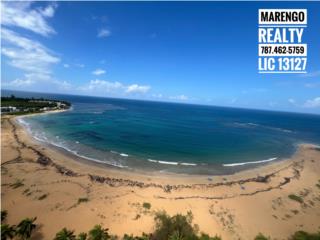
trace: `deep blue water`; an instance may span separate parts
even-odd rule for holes
[[[24,122],[38,139],[52,143],[89,159],[103,162],[131,169],[144,169],[160,171],[168,171],[188,173],[207,174],[231,173],[238,169],[255,166],[258,164],[247,164],[234,166],[234,163],[244,163],[280,159],[290,156],[295,150],[298,143],[320,143],[320,115],[302,114],[206,106],[142,101],[78,96],[42,94],[36,93],[13,92],[16,96],[31,97],[43,97],[67,100],[72,103],[72,110],[63,113],[42,115],[24,118]],[[12,93],[4,91],[3,95]]]

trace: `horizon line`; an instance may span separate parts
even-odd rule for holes
[[[287,110],[276,110],[257,108],[244,107],[219,105],[201,103],[187,102],[178,102],[162,100],[144,99],[127,98],[123,97],[98,96],[90,95],[73,94],[69,93],[44,92],[34,91],[19,90],[9,89],[5,89],[1,88],[1,98],[2,96],[2,91],[13,91],[20,92],[44,94],[61,95],[85,97],[98,98],[109,99],[128,100],[137,101],[154,102],[158,103],[179,104],[189,105],[204,106],[211,107],[224,108],[239,109],[246,110],[250,110],[263,111],[272,112],[285,113],[300,114],[313,115],[320,116],[320,113],[306,112],[299,112]]]

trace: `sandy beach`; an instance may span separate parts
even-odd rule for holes
[[[156,211],[164,210],[171,215],[192,211],[195,223],[199,225],[200,232],[221,236],[223,240],[234,239],[252,239],[260,232],[275,239],[286,239],[294,232],[300,230],[315,232],[320,231],[320,188],[316,186],[320,178],[320,147],[308,144],[301,144],[298,150],[290,159],[269,163],[263,166],[230,175],[220,176],[194,176],[171,174],[144,174],[126,171],[91,163],[53,147],[36,141],[19,125],[14,117],[1,117],[1,196],[2,210],[8,210],[8,223],[13,224],[26,217],[37,217],[38,228],[32,239],[52,239],[57,231],[65,227],[74,230],[78,233],[90,230],[96,223],[110,229],[110,233],[121,236],[125,233],[137,235],[146,232],[150,232],[155,228],[153,219]],[[303,198],[302,204],[287,197],[292,193]],[[152,204],[149,211],[141,206],[145,202]],[[21,183],[19,187],[14,188],[16,181]],[[87,201],[79,203],[80,198],[88,199]]]

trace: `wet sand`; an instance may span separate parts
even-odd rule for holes
[[[194,223],[198,224],[201,231],[214,235],[219,235],[224,239],[253,239],[259,232],[277,239],[285,239],[295,231],[303,229],[311,232],[320,231],[320,188],[316,186],[320,178],[320,147],[306,144],[300,145],[298,150],[291,158],[234,174],[223,176],[196,176],[172,174],[156,174],[125,171],[92,163],[53,147],[36,141],[11,117],[2,117],[1,151],[2,209],[9,211],[8,222],[15,225],[21,218],[37,216],[37,222],[40,226],[33,239],[52,239],[56,232],[65,226],[78,232],[90,230],[96,223],[110,229],[110,233],[121,236],[125,233],[140,234],[144,232],[151,232],[154,228],[154,212],[164,210],[171,214],[181,213],[186,214],[190,209],[194,216]],[[303,204],[288,198],[289,193],[303,197]],[[143,202],[149,202],[152,208],[148,211],[142,207]],[[12,184],[21,181],[22,186],[15,188]],[[87,202],[78,203],[79,198],[87,198]]]

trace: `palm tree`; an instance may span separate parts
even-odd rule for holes
[[[36,217],[31,219],[29,218],[27,218],[23,220],[18,224],[17,229],[17,235],[21,237],[21,239],[25,240],[30,238],[33,230],[36,228],[36,224],[34,224]]]
[[[87,238],[87,233],[86,233],[83,232],[79,234],[77,238],[77,240],[86,240]]]
[[[15,226],[10,226],[7,224],[1,224],[1,240],[3,240],[12,239],[15,235],[16,231],[15,233]]]
[[[67,228],[63,228],[62,230],[57,233],[54,239],[55,240],[76,240],[76,236],[74,235],[74,231],[66,229]]]
[[[93,229],[89,231],[89,240],[105,240],[110,239],[110,235],[108,233],[108,229],[103,229],[101,225],[95,225]]]

